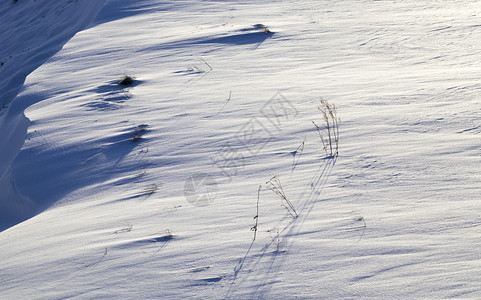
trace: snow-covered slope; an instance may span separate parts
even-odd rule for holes
[[[21,88],[28,74],[44,63],[47,59],[59,51],[64,44],[77,32],[87,26],[95,17],[103,6],[104,1],[80,1],[76,0],[50,1],[24,0],[26,1],[3,1],[0,5],[0,39],[1,43],[0,52],[0,133],[1,137],[0,142],[0,229],[4,229],[17,223],[39,211],[34,202],[20,194],[17,190],[11,174],[11,163],[18,153],[24,142],[28,121],[23,115],[24,109],[41,99],[31,99],[31,101],[12,101]]]
[[[28,77],[25,86],[1,121],[17,106],[31,121],[24,144],[9,169],[19,192],[43,212],[0,233],[0,298],[199,298],[231,299],[336,298],[480,298],[480,232],[479,175],[475,170],[480,161],[479,80],[481,74],[479,45],[481,4],[462,1],[282,1],[128,1],[109,0],[88,29],[76,34],[64,48]],[[318,106],[320,97],[336,105],[341,122],[338,157],[327,157],[313,122],[324,125]],[[279,188],[295,210],[285,207],[288,202],[270,189],[269,181]],[[136,77],[132,86],[117,85],[124,74]],[[20,133],[11,136],[23,143]],[[257,224],[256,239],[251,228]]]

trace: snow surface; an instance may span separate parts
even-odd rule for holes
[[[1,31],[0,85],[5,108],[0,111],[1,192],[0,197],[0,295],[1,299],[116,298],[196,298],[200,299],[371,298],[385,299],[442,298],[481,298],[480,177],[474,168],[481,162],[480,81],[481,3],[462,1],[242,1],[66,1],[21,1],[0,3]],[[318,107],[320,97],[336,105],[341,119],[339,157],[326,157],[313,121],[323,124]],[[276,174],[299,217],[292,217],[266,183]],[[135,76],[133,86],[117,85],[124,75]],[[256,239],[252,229],[259,202]],[[272,103],[284,104],[273,112]]]

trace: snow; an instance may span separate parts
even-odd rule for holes
[[[480,176],[473,168],[480,163],[479,80],[481,74],[479,49],[481,4],[463,1],[307,1],[299,2],[209,1],[61,1],[51,2],[28,0],[0,5],[1,42],[0,99],[7,107],[0,111],[0,227],[0,298],[195,298],[199,299],[364,298],[480,298]],[[324,124],[317,106],[321,97],[337,107],[340,124],[339,157],[327,157],[313,122]],[[276,175],[299,217],[293,219],[280,196],[269,189],[267,182]],[[132,87],[117,84],[126,74],[135,78]],[[256,240],[251,228],[257,224]]]
[[[2,44],[0,51],[0,88],[2,92],[0,99],[0,133],[2,137],[0,141],[0,156],[2,160],[0,167],[0,187],[2,191],[0,195],[0,229],[4,229],[30,216],[39,210],[34,203],[20,194],[11,175],[11,165],[23,144],[29,121],[24,117],[23,112],[27,107],[39,100],[11,102],[22,86],[27,75],[44,63],[47,59],[60,50],[62,46],[78,31],[87,26],[103,6],[103,1],[79,1],[75,0],[63,1],[46,5],[41,1],[34,0],[32,1],[13,1],[9,3],[5,1],[0,5],[1,27],[0,39]],[[75,9],[82,13],[74,14]]]

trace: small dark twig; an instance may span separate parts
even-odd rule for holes
[[[226,100],[226,101],[219,111],[218,112],[217,114],[219,114],[224,108],[231,99],[232,91],[230,91],[229,96]]]
[[[333,157],[338,156],[339,132],[339,126],[340,118],[337,117],[337,110],[335,105],[321,99],[318,108],[322,115],[325,124],[325,128],[321,129],[314,121],[312,121],[318,132],[323,145],[323,148],[328,156]],[[327,138],[324,136],[327,135]]]
[[[258,228],[259,209],[259,207],[260,191],[262,187],[260,184],[258,188],[257,206],[256,216],[254,218],[255,222],[256,221],[255,225],[251,228],[251,231],[254,231],[254,234],[253,241],[255,241]]]
[[[280,197],[283,205],[288,211],[290,215],[294,218],[298,217],[298,215],[293,205],[292,204],[287,198],[281,184],[280,180],[277,175],[273,177],[267,182],[266,183],[268,188],[271,190]]]
[[[291,171],[291,176],[292,174],[292,173],[296,167],[298,162],[300,158],[300,156],[303,152],[305,143],[305,139],[296,149],[295,151],[291,152],[291,154],[293,157],[293,161]]]
[[[207,65],[210,69],[210,71],[213,70],[213,69],[210,64],[207,63],[203,58],[199,57],[199,59]]]

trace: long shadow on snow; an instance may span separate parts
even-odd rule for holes
[[[186,39],[181,41],[177,41],[161,44],[151,47],[144,48],[139,50],[139,52],[148,51],[155,51],[172,49],[183,48],[193,45],[204,44],[213,44],[236,45],[242,46],[243,45],[255,45],[254,48],[258,48],[263,42],[274,35],[274,32],[253,31],[255,32],[243,33],[237,33],[219,37],[218,35],[208,36]]]
[[[337,157],[327,157],[324,161],[311,180],[310,179],[309,187],[302,192],[299,198],[300,199],[299,216],[290,223],[279,232],[278,236],[282,236],[287,237],[299,234],[302,226],[306,221],[318,200],[316,198],[320,195],[326,184],[337,160]],[[271,275],[277,273],[281,268],[287,256],[283,256],[278,259],[278,253],[275,255],[269,258],[268,267],[263,269],[265,275],[262,283],[258,285],[256,291],[253,292],[253,296],[259,299],[266,298],[272,287],[272,284],[266,284]],[[254,267],[258,265],[265,254],[265,251],[271,246],[272,242],[265,246],[264,250],[258,261],[255,262]]]
[[[144,82],[136,79],[133,84],[125,87],[119,86],[118,81],[113,81],[108,84],[102,85],[94,89],[89,90],[90,92],[97,93],[98,97],[95,100],[83,105],[93,110],[106,111],[116,110],[122,108],[121,104],[131,98],[130,89]]]
[[[268,38],[273,36],[273,32],[251,32],[249,33],[244,33],[231,35],[217,38],[213,38],[199,41],[199,43],[213,43],[222,44],[243,45],[255,44],[259,45],[264,42]]]
[[[249,271],[245,271],[247,278],[250,272],[260,267],[263,274],[263,281],[256,286],[256,288],[249,297],[253,299],[261,299],[266,298],[272,286],[268,280],[273,279],[270,275],[279,271],[283,263],[283,259],[279,260],[280,257],[286,258],[279,255],[286,252],[284,251],[273,250],[272,252],[268,252],[272,247],[278,237],[287,236],[298,234],[300,230],[316,203],[316,198],[325,186],[338,157],[326,158],[309,182],[308,187],[303,191],[299,197],[299,201],[301,205],[298,211],[299,215],[297,218],[290,220],[286,226],[269,242],[265,244],[259,252],[253,255],[249,255],[255,241],[252,242],[245,255],[234,269],[234,275],[228,290],[224,299],[230,299],[239,287],[235,287],[238,283],[241,271],[248,266]],[[265,261],[261,267],[262,261]],[[241,285],[245,279],[240,282]]]

